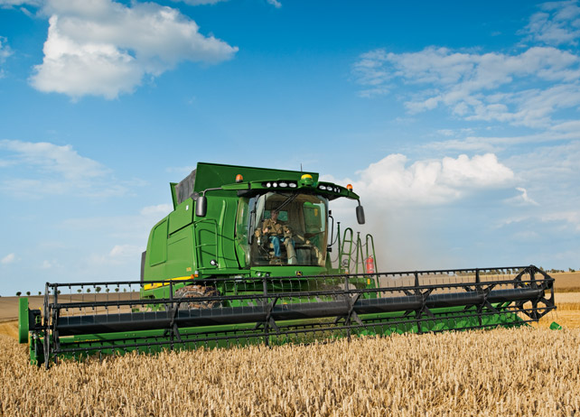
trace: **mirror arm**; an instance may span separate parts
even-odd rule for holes
[[[207,213],[207,198],[205,195],[206,192],[211,191],[222,190],[221,186],[216,188],[210,188],[203,190],[196,200],[196,216],[199,217],[205,217]]]

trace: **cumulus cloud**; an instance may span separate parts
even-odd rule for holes
[[[356,228],[358,232],[374,234],[377,254],[381,262],[379,268],[392,270],[457,266],[462,264],[454,261],[450,245],[456,246],[458,242],[445,242],[443,236],[448,230],[456,230],[458,222],[463,222],[477,211],[471,208],[474,202],[487,204],[497,198],[496,204],[502,201],[497,197],[515,186],[517,178],[514,172],[497,158],[495,154],[489,153],[469,157],[465,155],[424,160],[413,160],[402,154],[391,154],[355,174],[355,178],[345,179],[323,178],[341,184],[351,183],[365,208],[367,224]],[[332,206],[333,215],[341,224],[352,225],[354,220],[354,205],[352,201],[338,200]]]
[[[36,66],[30,82],[39,91],[63,93],[75,98],[85,95],[94,95],[112,99],[123,93],[130,93],[139,85],[145,76],[158,76],[183,61],[188,61],[215,64],[232,58],[238,49],[212,36],[205,36],[200,33],[198,25],[175,9],[151,3],[133,3],[131,7],[109,0],[97,0],[90,2],[79,2],[72,0],[48,0],[43,9],[44,14],[50,15],[48,37],[43,47],[44,56],[42,64]]]
[[[488,153],[483,155],[476,155],[471,158],[466,155],[460,155],[456,158],[448,157],[430,160],[421,160],[411,163],[405,155],[399,154],[392,154],[375,163],[370,164],[366,169],[357,172],[357,177],[353,179],[338,180],[339,183],[353,183],[358,194],[366,200],[371,201],[380,206],[386,202],[390,205],[420,205],[429,206],[447,204],[467,196],[479,190],[505,188],[513,185],[515,178],[514,172],[509,168],[500,162],[495,154]],[[329,177],[330,182],[336,180]]]
[[[282,6],[282,4],[277,0],[267,0],[267,2],[277,8],[281,8]]]
[[[0,189],[11,194],[21,197],[38,197],[42,195],[59,195],[73,192],[83,196],[100,197],[125,194],[126,189],[121,183],[108,181],[111,173],[105,166],[94,160],[80,155],[69,145],[57,145],[45,142],[27,142],[15,140],[0,140],[0,150],[5,150],[6,154],[0,161],[0,168],[12,167],[14,178],[4,179],[0,184]]]

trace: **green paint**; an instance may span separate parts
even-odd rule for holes
[[[341,268],[332,268],[326,245],[330,235],[328,203],[337,198],[360,199],[355,193],[335,184],[320,182],[316,173],[199,163],[195,172],[180,183],[170,183],[174,210],[152,228],[148,241],[143,268],[141,298],[154,300],[172,297],[172,291],[196,281],[218,277],[231,279],[215,286],[220,296],[264,294],[264,289],[272,298],[278,293],[314,290],[307,279],[299,277],[338,274],[337,278],[326,278],[323,284],[331,288],[344,288],[345,280]],[[249,323],[179,328],[179,336],[184,343],[178,343],[167,329],[162,329],[59,337],[57,344],[51,335],[48,363],[60,358],[80,359],[95,354],[113,354],[136,350],[141,353],[154,353],[169,349],[186,349],[267,343],[273,345],[291,342],[308,343],[318,339],[357,336],[387,335],[406,332],[417,333],[484,328],[521,326],[527,324],[515,314],[508,311],[510,302],[504,302],[483,314],[474,307],[433,308],[429,315],[414,311],[359,315],[349,326],[337,325],[334,318],[313,318],[297,320],[281,320],[276,323],[281,333],[274,328],[264,331],[264,324]],[[273,242],[261,234],[263,220],[270,218],[272,211],[280,212],[279,219],[292,229],[294,246],[285,248],[281,259],[274,259]],[[30,332],[30,357],[32,363],[43,364],[45,333],[37,330]],[[28,300],[24,298],[20,300],[19,341],[25,344],[30,330]],[[357,290],[378,288],[375,280],[364,277],[350,278],[348,288]],[[330,294],[320,297],[284,297],[284,303],[336,301]],[[352,229],[347,229],[351,237],[335,247],[339,259],[343,259],[343,247],[350,243],[350,254],[354,240]],[[222,307],[242,307],[251,305],[247,299],[223,300]],[[201,194],[207,198],[207,209],[204,216],[197,216],[196,205]],[[367,256],[372,255],[375,261],[373,236],[367,235]],[[360,298],[377,299],[381,295],[373,291],[359,294]],[[160,303],[149,306],[149,311],[163,311],[166,307]],[[276,281],[249,280],[260,277],[285,277]],[[146,285],[149,281],[172,280],[160,285]],[[292,262],[290,252],[293,247],[296,256]],[[316,334],[304,331],[313,328],[317,329]],[[59,346],[60,352],[54,356],[55,346]],[[368,252],[369,238],[372,245],[372,252]],[[236,181],[237,174],[244,176],[242,180]],[[137,341],[145,346],[135,347]]]

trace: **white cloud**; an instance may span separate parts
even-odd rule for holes
[[[45,142],[26,142],[15,140],[0,140],[0,149],[5,149],[14,153],[14,162],[37,167],[42,171],[46,173],[57,173],[68,179],[77,179],[98,177],[105,174],[109,171],[99,163],[88,158],[80,156],[70,145],[61,146]]]
[[[105,197],[113,195],[122,195],[127,191],[123,183],[109,181],[111,171],[98,162],[80,155],[69,145],[62,146],[44,142],[26,142],[15,140],[0,140],[0,150],[5,150],[10,154],[0,159],[0,168],[11,167],[16,178],[4,178],[0,185],[1,190],[20,197],[37,197],[43,195],[60,195],[74,192],[78,195],[94,197]]]
[[[529,24],[521,33],[536,44],[515,53],[488,52],[483,54],[475,50],[454,50],[442,47],[427,47],[421,51],[397,54],[381,48],[362,54],[353,66],[353,73],[357,82],[362,86],[358,96],[365,97],[393,94],[403,98],[405,107],[411,115],[440,108],[446,108],[454,117],[472,121],[498,122],[519,126],[548,128],[563,121],[552,121],[556,113],[563,110],[576,109],[580,103],[580,56],[572,49],[568,51],[553,47],[563,43],[576,44],[580,36],[580,8],[577,1],[548,2],[540,6],[542,11],[532,16]]]
[[[538,206],[539,204],[528,195],[528,191],[525,188],[521,187],[516,187],[516,190],[520,192],[521,194],[506,201],[508,202],[508,203],[516,205],[527,205]]]
[[[514,172],[498,161],[497,157],[493,154],[477,155],[470,159],[467,155],[461,155],[457,158],[445,157],[440,160],[433,160],[417,161],[408,166],[409,159],[401,154],[391,154],[380,161],[357,173],[358,179],[354,181],[355,188],[359,194],[369,200],[381,205],[386,202],[391,205],[417,204],[422,205],[437,205],[450,203],[478,190],[484,189],[503,188],[510,186],[514,180]]]
[[[549,45],[572,44],[576,45],[579,37],[580,39],[580,8],[576,0],[571,1],[549,2],[540,6],[542,11],[535,14],[530,18],[530,22],[522,32],[528,35],[528,39],[538,42],[542,42]]]
[[[580,211],[564,211],[552,213],[542,216],[542,221],[547,222],[565,222],[568,226],[572,226],[576,232],[580,232]]]
[[[272,5],[277,8],[281,8],[282,6],[282,4],[277,0],[267,0],[267,4],[268,2],[271,6]]]
[[[6,265],[13,263],[17,261],[17,258],[15,254],[14,253],[10,253],[1,259],[0,262],[1,264]]]
[[[4,72],[2,67],[1,67],[9,56],[13,54],[10,48],[6,43],[7,43],[7,39],[4,37],[0,36],[0,78],[4,77]]]
[[[131,93],[140,83],[144,76],[158,76],[183,61],[201,62],[211,64],[231,59],[238,49],[214,37],[200,34],[198,25],[175,9],[151,3],[133,3],[130,8],[110,0],[95,0],[91,2],[80,2],[72,0],[49,0],[44,7],[43,12],[50,15],[48,37],[44,45],[43,63],[35,67],[35,72],[30,80],[32,85],[40,91],[63,93],[75,98],[85,95],[96,95],[112,99],[123,93]]]
[[[7,57],[8,58],[12,53],[12,52],[10,48],[6,43],[7,43],[7,39],[4,37],[0,36],[0,64],[4,63]]]
[[[492,154],[477,155],[470,158],[463,154],[456,158],[446,157],[435,159],[413,161],[401,154],[392,154],[356,173],[356,178],[338,180],[328,177],[323,179],[342,184],[351,183],[365,208],[367,223],[355,229],[363,234],[370,233],[375,237],[376,252],[380,259],[379,268],[385,270],[432,268],[467,265],[465,259],[458,261],[450,248],[467,244],[468,239],[445,241],[444,235],[453,232],[465,222],[465,218],[475,217],[474,202],[477,206],[501,203],[501,196],[505,191],[513,188],[517,179],[515,173]],[[335,221],[348,225],[353,225],[355,202],[343,200],[333,202],[332,210]]]
[[[470,120],[493,120],[517,125],[534,126],[548,124],[551,114],[558,109],[573,108],[580,103],[580,87],[576,84],[580,79],[580,56],[551,47],[532,47],[517,55],[494,53],[484,53],[457,52],[446,48],[429,47],[419,52],[396,54],[380,49],[363,54],[352,68],[358,83],[364,86],[359,95],[368,97],[382,93],[387,93],[398,86],[394,82],[399,81],[398,88],[416,86],[420,89],[413,94],[408,94],[405,106],[411,114],[435,109],[441,106],[447,107],[453,115]],[[545,89],[529,88],[529,84],[540,82],[549,85]]]
[[[507,219],[499,223],[496,227],[500,228],[517,224],[532,224],[543,223],[550,224],[551,229],[555,227],[560,231],[572,231],[575,233],[580,233],[580,211],[576,210],[559,211],[557,210],[553,212],[519,216],[515,216]]]
[[[422,147],[429,150],[433,149],[441,151],[447,151],[451,150],[465,152],[474,152],[497,153],[498,151],[505,150],[509,145],[537,144],[547,142],[570,141],[574,142],[580,139],[580,122],[571,121],[552,126],[550,129],[527,135],[515,136],[468,136],[461,138],[439,141],[434,141],[426,144]],[[470,133],[466,130],[465,133]]]
[[[8,8],[16,6],[22,6],[27,5],[34,6],[38,6],[42,4],[43,0],[0,0],[0,8]]]

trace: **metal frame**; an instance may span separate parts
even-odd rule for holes
[[[340,275],[245,278],[217,278],[187,281],[129,281],[80,283],[76,284],[46,283],[43,325],[32,330],[34,340],[42,339],[45,366],[61,357],[83,357],[98,353],[114,353],[135,350],[142,352],[255,343],[274,344],[292,341],[307,342],[315,339],[370,334],[382,335],[409,331],[417,333],[513,326],[536,321],[555,308],[553,287],[554,279],[534,266],[522,267],[442,270]],[[91,287],[136,288],[155,283],[167,285],[169,297],[160,299],[124,299],[120,296],[75,294],[77,288]],[[220,305],[214,308],[190,308],[191,298],[174,297],[175,290],[187,284],[200,284],[216,288],[223,295],[194,298],[196,302],[219,301]],[[69,297],[62,293],[69,289]]]

